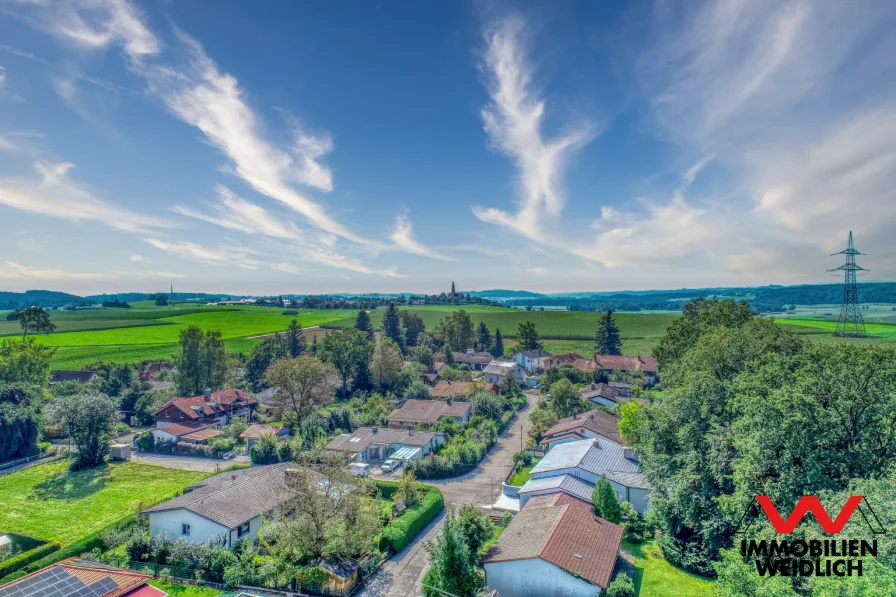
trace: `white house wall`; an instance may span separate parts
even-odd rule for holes
[[[258,516],[249,521],[250,525],[249,532],[243,535],[242,537],[238,536],[238,529],[231,529],[229,532],[229,536],[228,547],[234,547],[240,540],[247,539],[257,538],[259,530],[260,530],[263,522],[262,517]]]
[[[150,535],[154,537],[160,535],[164,537],[166,541],[174,542],[182,538],[191,542],[205,544],[212,538],[224,538],[229,530],[224,526],[182,508],[181,508],[174,510],[150,513]],[[182,535],[182,523],[191,524],[191,536]]]
[[[598,477],[597,475],[576,467],[560,469],[550,471],[546,471],[532,474],[532,478],[545,478],[568,474],[586,481],[592,484],[596,484]]]
[[[540,559],[526,559],[501,562],[491,562],[484,565],[486,583],[489,589],[495,590],[503,597],[594,597],[602,592],[600,588],[570,574],[557,566]]]

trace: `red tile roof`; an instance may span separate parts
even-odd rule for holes
[[[578,429],[585,429],[619,444],[624,444],[618,429],[619,418],[600,410],[595,410],[572,417],[568,417],[560,420],[552,427],[544,433],[543,443],[560,438],[555,436],[560,436],[574,431]]]
[[[284,429],[284,426],[269,425],[256,423],[248,427],[245,431],[240,434],[240,437],[244,439],[257,439],[266,436],[275,436],[280,435]]]
[[[208,428],[210,425],[202,425],[197,423],[188,422],[184,423],[175,423],[156,428],[176,437],[180,437]]]
[[[471,409],[471,404],[466,402],[439,400],[426,400],[410,399],[405,402],[402,407],[393,411],[388,418],[391,423],[402,423],[406,422],[417,423],[436,423],[443,417],[465,417]]]
[[[431,397],[436,398],[465,397],[470,396],[473,390],[473,386],[472,382],[466,382],[441,380],[431,389]]]
[[[539,558],[549,562],[602,588],[608,587],[621,543],[623,528],[594,515],[590,505],[563,493],[530,499],[503,533],[496,544],[483,559],[483,563]]]
[[[61,588],[61,581],[80,583],[85,586],[105,580],[114,586],[103,592],[91,593],[99,597],[122,597],[145,585],[151,577],[146,575],[76,558],[69,558],[15,580],[0,587],[0,596],[12,596],[18,594],[17,585],[27,585],[31,588],[29,594],[35,597],[58,597],[62,591],[66,590]],[[67,590],[76,590],[73,586]],[[59,572],[52,572],[55,568]]]
[[[631,356],[599,355],[595,354],[594,359],[595,365],[603,369],[614,370],[656,372],[656,359],[648,356]]]
[[[226,412],[229,407],[236,405],[240,406],[257,404],[256,400],[243,391],[236,389],[229,389],[211,393],[208,399],[203,395],[191,397],[173,397],[163,405],[156,414],[157,415],[169,407],[174,407],[183,413],[188,420],[197,420]]]

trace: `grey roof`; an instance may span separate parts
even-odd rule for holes
[[[539,557],[565,512],[565,507],[541,508],[528,508],[524,507],[503,532],[497,544],[490,552],[486,561],[503,561],[535,558]]]
[[[531,471],[532,476],[541,473],[546,473],[554,470],[572,468],[579,468],[597,475],[604,475],[609,471],[628,473],[637,473],[641,470],[639,463],[625,457],[625,447],[602,438],[600,439],[588,439],[556,445],[545,456]]]
[[[645,475],[639,472],[631,473],[633,472],[608,471],[606,475],[608,479],[631,488],[647,489],[648,490],[652,489],[652,486]]]
[[[508,375],[512,369],[516,367],[522,367],[514,361],[502,361],[492,360],[484,370],[484,373],[487,373],[499,375]]]
[[[558,476],[535,479],[530,479],[519,489],[518,493],[528,493],[536,491],[540,491],[556,489],[585,501],[590,502],[594,486],[586,481],[570,475],[558,475]]]
[[[475,352],[471,353],[463,352],[453,352],[452,355],[456,362],[464,364],[487,364],[494,358],[489,352]]]
[[[552,356],[551,354],[543,349],[535,349],[533,350],[527,350],[521,351],[521,354],[531,359],[542,358]]]
[[[252,468],[244,471],[222,473],[206,480],[194,490],[143,511],[144,514],[184,509],[217,523],[229,529],[233,529],[257,516],[268,513],[281,503],[284,495],[278,490],[283,487],[287,468],[294,467],[294,463],[281,463],[273,465]]]
[[[338,436],[326,446],[326,450],[346,452],[360,452],[364,450],[371,444],[379,444],[384,445],[401,444],[421,447],[426,445],[435,437],[444,435],[439,433],[411,431],[387,428],[363,427],[356,430],[351,434],[343,434]]]

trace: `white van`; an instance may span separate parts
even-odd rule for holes
[[[349,470],[352,475],[360,477],[365,477],[369,476],[370,472],[370,465],[365,463],[350,463],[349,466]]]

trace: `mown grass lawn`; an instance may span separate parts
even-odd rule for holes
[[[153,580],[147,584],[166,592],[171,597],[213,597],[222,593],[221,591],[214,589],[203,587],[170,583]]]
[[[533,465],[524,467],[518,471],[514,473],[510,480],[510,485],[516,487],[520,487],[526,483],[527,481],[531,479],[531,470],[535,465],[537,463],[533,463]]]
[[[24,534],[42,539],[59,541],[63,546],[74,542],[150,505],[175,496],[185,487],[207,477],[207,473],[170,469],[127,462],[107,464],[96,468],[72,473],[68,471],[68,461],[64,459],[28,468],[0,478],[0,531]]]
[[[714,581],[685,571],[672,566],[664,559],[655,541],[651,541],[640,544],[634,544],[624,540],[621,547],[635,555],[635,581],[636,597],[710,597],[713,593]]]

